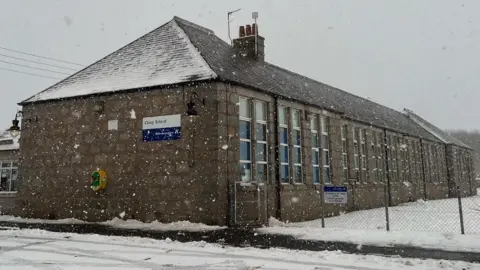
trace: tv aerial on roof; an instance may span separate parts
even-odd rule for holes
[[[230,16],[233,14],[242,10],[241,8],[231,11],[230,10],[227,14],[228,32],[228,36],[230,40],[231,44],[232,42],[230,31]]]

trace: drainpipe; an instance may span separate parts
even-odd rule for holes
[[[389,158],[388,151],[389,145],[386,143],[388,142],[387,137],[387,132],[385,128],[384,131],[384,144],[385,156],[384,160],[385,164],[385,171],[387,180],[386,187],[386,192],[388,195],[388,205],[391,206],[392,199],[391,190],[391,182],[389,164],[388,160]]]
[[[276,95],[274,98],[274,108],[273,112],[274,116],[274,121],[275,143],[274,142],[275,149],[275,177],[276,211],[276,218],[281,221],[281,191],[280,174],[279,169],[280,171],[279,160],[279,134],[278,129],[279,131],[278,120],[278,99]]]
[[[227,139],[227,144],[229,147],[227,147],[226,152],[226,159],[225,157],[226,163],[226,170],[227,192],[227,226],[230,227],[234,226],[234,217],[235,213],[234,204],[234,196],[233,191],[234,193],[234,188],[229,177],[229,169],[230,165],[229,160],[229,154],[230,143],[231,139],[228,133],[229,133],[229,119],[228,102],[229,104],[228,95],[228,87],[226,83],[224,83],[225,89],[225,104],[227,118],[226,116],[227,135],[226,133]]]
[[[423,141],[421,138],[420,141],[421,160],[422,166],[422,175],[423,183],[424,195],[424,199],[427,200],[427,189],[426,180],[425,169],[425,165],[424,148]]]

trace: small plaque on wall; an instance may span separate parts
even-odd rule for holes
[[[118,130],[118,120],[109,120],[108,123],[108,130]]]

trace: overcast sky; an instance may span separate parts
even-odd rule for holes
[[[259,31],[266,39],[266,60],[283,67],[399,110],[407,107],[442,128],[461,128],[480,129],[480,106],[476,106],[480,99],[480,19],[478,15],[480,0],[412,0],[396,1],[374,0],[298,0],[292,1],[268,0],[183,0],[84,0],[80,1],[54,0],[0,0],[0,47],[2,47],[87,65],[170,20],[176,15],[211,29],[224,40],[228,40],[226,17],[227,11],[242,8],[241,12],[235,14],[232,21],[232,34],[237,35],[237,25],[251,23],[251,11],[259,11]],[[55,83],[55,79],[37,77],[0,70],[0,126],[7,128],[14,115],[17,103]],[[4,68],[62,78],[66,75],[31,69],[0,62],[0,68]],[[64,72],[72,71],[38,65],[1,56],[0,60]],[[47,60],[14,53],[0,49],[0,54],[46,62]],[[79,66],[64,64],[72,69]],[[57,65],[62,63],[48,62]]]

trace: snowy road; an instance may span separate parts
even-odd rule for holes
[[[241,270],[256,269],[262,270],[285,269],[315,269],[319,270],[334,269],[379,269],[480,269],[480,265],[461,262],[391,258],[387,258],[379,256],[351,255],[338,252],[317,252],[274,249],[263,250],[252,248],[234,248],[200,242],[182,243],[165,240],[161,241],[145,238],[90,235],[82,235],[66,233],[55,233],[38,230],[12,230],[0,228],[0,270],[59,269],[97,269],[101,270],[110,269],[233,269]]]

